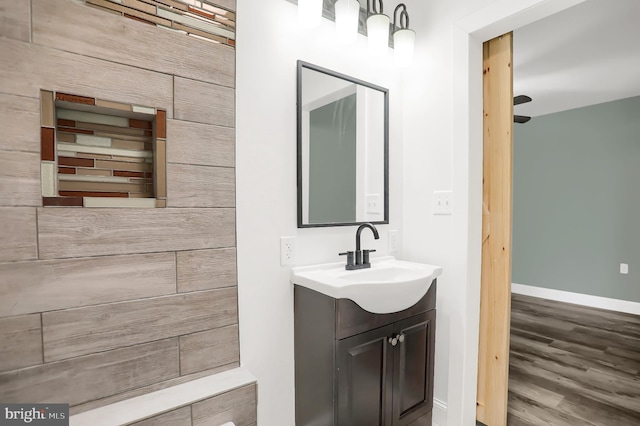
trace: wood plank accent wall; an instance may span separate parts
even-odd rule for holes
[[[235,51],[231,47],[199,40],[170,31],[164,30],[127,19],[119,19],[100,10],[94,10],[82,5],[65,6],[63,10],[57,7],[58,1],[40,0],[32,0],[33,40],[35,44],[61,49],[94,58],[98,58],[117,63],[124,63],[142,69],[148,69],[170,75],[176,75],[231,87],[235,86]],[[95,97],[127,102],[123,99],[96,95]],[[161,106],[153,102],[137,104]],[[72,90],[71,93],[85,93],[79,90]],[[76,12],[82,9],[91,9],[87,12]],[[146,44],[142,46],[138,40],[145,40]]]
[[[237,426],[253,426],[257,425],[256,400],[256,385],[248,385],[223,394],[194,403],[142,421],[131,424],[131,426],[218,426],[232,421]]]
[[[29,42],[30,38],[30,27],[24,23],[29,21],[29,2],[16,2],[13,0],[0,0],[0,12],[2,12],[2,18],[0,21],[0,36],[4,36]]]
[[[72,0],[0,0],[0,57],[13,59],[0,64],[0,306],[0,402],[70,403],[72,414],[239,366],[235,224],[235,48],[160,28]],[[42,207],[41,193],[40,142],[41,90],[70,93],[134,105],[151,105],[167,112],[167,209]],[[226,420],[225,413],[234,412],[230,419],[248,425],[255,423],[255,386],[197,403],[193,425]],[[140,424],[191,424],[191,410],[187,407]],[[218,0],[235,22],[235,0]],[[182,3],[178,0],[127,2],[122,5]]]
[[[256,397],[256,391],[255,386],[247,386],[238,390],[236,394],[227,393],[196,403],[192,405],[192,421],[194,426],[217,426],[233,420],[236,426],[249,426],[255,424],[256,420],[255,414],[245,408],[251,406],[255,403]]]

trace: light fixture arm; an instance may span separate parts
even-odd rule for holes
[[[409,26],[409,14],[408,16],[406,5],[401,3],[395,8],[394,15],[393,28],[395,33],[397,27],[397,23],[399,23],[399,29],[407,29]],[[400,13],[400,18],[398,21],[398,12],[401,8],[402,10]],[[404,19],[404,24],[403,22]]]
[[[383,14],[383,0],[367,0],[367,16],[369,16],[373,14]]]

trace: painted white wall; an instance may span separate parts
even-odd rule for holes
[[[241,361],[258,379],[258,424],[285,426],[294,424],[293,292],[289,279],[290,267],[280,267],[279,250],[280,236],[297,236],[296,265],[346,260],[337,253],[355,247],[355,227],[296,229],[296,61],[300,59],[390,89],[390,224],[377,226],[380,232],[380,240],[374,241],[371,233],[363,232],[363,245],[379,250],[374,254],[382,256],[387,254],[387,229],[402,230],[402,148],[403,142],[401,73],[393,66],[392,61],[373,61],[367,54],[366,38],[359,36],[356,44],[347,46],[335,43],[335,23],[324,19],[319,29],[300,29],[297,23],[297,6],[284,0],[238,0],[237,78],[236,107],[237,115],[236,154],[238,277]]]
[[[404,165],[403,252],[407,260],[440,264],[445,269],[438,281],[436,347],[434,395],[434,419],[444,426],[445,419],[449,425],[467,425],[470,418],[463,420],[464,362],[466,347],[466,334],[467,258],[466,247],[460,246],[459,241],[469,235],[468,225],[462,220],[468,218],[468,207],[464,194],[467,188],[461,188],[458,182],[467,180],[469,165],[459,161],[454,163],[453,131],[468,126],[464,117],[453,117],[454,90],[457,74],[454,62],[454,45],[456,41],[453,23],[484,5],[490,1],[454,2],[422,2],[409,8],[412,25],[416,24],[416,52],[420,52],[405,82],[412,89],[405,92],[404,111],[405,125]],[[432,211],[432,194],[439,190],[454,190],[453,216],[433,216]],[[442,410],[447,410],[444,418]]]
[[[419,33],[418,49],[425,52],[406,80],[405,108],[404,173],[404,255],[409,260],[427,261],[433,259],[444,266],[445,272],[439,281],[436,351],[435,398],[446,407],[446,423],[451,426],[475,425],[475,409],[480,289],[482,178],[482,42],[578,3],[584,0],[501,0],[497,1],[426,2],[417,6],[419,16],[429,16],[432,21],[416,28]],[[429,216],[432,191],[453,189],[453,216]]]
[[[480,261],[482,144],[482,42],[584,0],[459,0],[407,1],[412,27],[417,32],[415,65],[402,73],[393,67],[391,60],[381,63],[368,58],[365,37],[359,36],[356,45],[339,46],[333,38],[334,23],[324,20],[319,29],[302,30],[296,25],[297,7],[284,0],[238,0],[237,81],[237,230],[241,363],[258,377],[258,420],[260,425],[294,425],[293,309],[288,267],[279,266],[279,236],[297,236],[297,264],[337,261],[337,252],[353,246],[355,227],[296,229],[296,202],[295,65],[297,58],[390,88],[390,193],[390,226],[380,226],[381,240],[374,243],[369,235],[365,243],[378,249],[377,255],[387,254],[386,229],[401,229],[401,258],[442,265],[445,271],[438,283],[435,396],[450,426],[475,425]],[[433,216],[430,209],[433,190],[454,190],[453,216]],[[442,411],[437,417],[444,423]]]

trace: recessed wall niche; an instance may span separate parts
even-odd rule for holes
[[[41,178],[43,207],[120,207],[143,208],[166,207],[166,111],[153,107],[109,101],[73,94],[41,90]]]

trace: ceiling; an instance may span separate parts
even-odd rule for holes
[[[514,31],[514,95],[527,95],[533,98],[532,102],[514,107],[514,114],[537,116],[640,95],[640,0],[588,0],[583,3]]]

